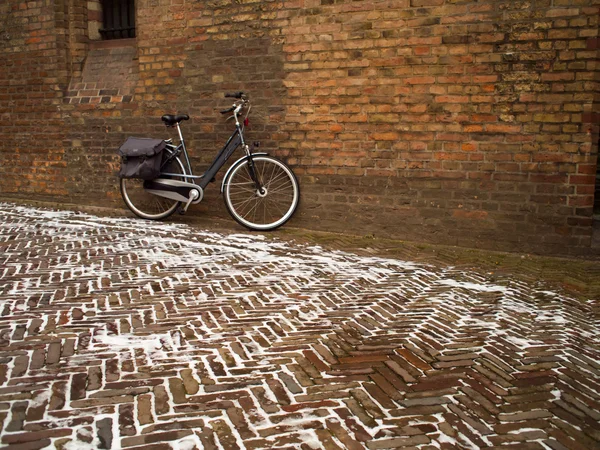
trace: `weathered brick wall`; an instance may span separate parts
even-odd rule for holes
[[[424,240],[431,237],[453,243],[471,243],[478,239],[498,242],[498,248],[529,246],[587,245],[590,231],[595,150],[583,114],[592,108],[596,87],[593,61],[598,52],[588,48],[597,30],[597,8],[565,3],[555,9],[547,2],[451,2],[440,0],[414,0],[371,3],[342,2],[303,12],[286,31],[287,86],[290,93],[285,129],[300,134],[294,156],[307,173],[324,184],[322,192],[316,192],[309,201],[350,220],[355,211],[345,205],[362,204],[366,222],[381,233],[393,233],[407,228]],[[335,226],[335,215],[328,226]]]
[[[91,103],[73,89],[86,73],[111,80],[110,57],[81,42],[90,3],[82,0],[64,0],[66,25],[56,21],[62,11],[54,11],[55,29],[47,38],[57,41],[57,60],[45,58],[36,45],[12,36],[2,42],[2,52],[14,61],[9,68],[0,68],[0,95],[9,102],[36,94],[30,83],[37,78],[54,97],[28,107],[63,123],[47,146],[59,150],[65,169],[36,172],[47,180],[46,191],[3,172],[1,192],[29,192],[36,195],[49,191],[82,202],[117,204],[114,149],[127,134],[165,135],[158,119],[165,111],[188,112],[193,118],[184,127],[197,165],[206,164],[230,131],[216,110],[228,104],[221,98],[224,91],[243,89],[251,93],[254,104],[249,140],[261,140],[264,148],[287,159],[301,178],[304,199],[293,225],[499,249],[561,253],[590,253],[597,151],[598,85],[598,0],[471,1],[439,0],[340,1],[310,0],[239,2],[228,1],[138,0],[136,54],[131,59],[134,83],[131,96],[113,95],[106,102]],[[22,3],[11,1],[7,20],[27,20],[34,34],[47,25],[30,17],[32,5],[51,5],[46,2]],[[3,100],[0,106],[3,117],[27,120],[20,129],[29,136],[43,129]],[[224,214],[216,188],[207,191],[202,210]],[[48,161],[50,151],[32,150],[30,161],[10,160],[25,174],[33,161]],[[16,122],[3,120],[2,135],[16,133]],[[10,95],[5,79],[22,87]],[[13,75],[16,65],[25,68],[26,77]],[[85,68],[80,63],[84,52],[87,57]],[[27,49],[20,57],[15,49]]]
[[[0,3],[0,52],[2,59],[0,66],[0,192],[11,193],[24,197],[56,195],[63,196],[69,193],[62,185],[65,178],[65,170],[62,120],[60,110],[61,97],[67,78],[66,30],[62,24],[66,23],[62,3],[45,0],[26,2],[8,0]]]

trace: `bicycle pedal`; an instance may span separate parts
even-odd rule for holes
[[[178,213],[181,215],[185,215],[186,212],[183,206],[180,206],[178,210]]]

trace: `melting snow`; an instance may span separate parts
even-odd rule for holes
[[[94,234],[103,229],[125,233],[127,237],[110,243],[110,248],[90,246],[89,250],[136,254],[140,265],[145,268],[158,263],[161,269],[156,276],[144,270],[130,268],[138,292],[144,287],[143,295],[151,295],[157,279],[172,291],[191,282],[186,278],[205,270],[207,275],[193,286],[214,289],[210,297],[203,292],[167,293],[165,301],[196,306],[210,304],[217,308],[251,304],[263,286],[279,286],[281,292],[262,293],[261,302],[274,308],[268,319],[289,330],[278,336],[265,336],[260,330],[235,327],[236,320],[214,311],[206,314],[208,321],[190,319],[187,324],[200,339],[189,346],[178,329],[154,334],[114,333],[106,326],[90,325],[92,334],[87,350],[91,354],[94,350],[124,353],[138,348],[155,362],[168,358],[176,364],[195,370],[195,363],[202,363],[209,378],[220,381],[209,361],[214,361],[229,369],[218,349],[230,351],[234,366],[240,366],[246,361],[230,349],[237,336],[245,336],[238,343],[250,360],[253,371],[248,376],[263,379],[260,385],[265,397],[273,402],[278,402],[265,379],[283,373],[293,378],[294,374],[286,364],[278,365],[272,361],[280,355],[279,345],[285,346],[286,338],[306,326],[339,326],[339,308],[351,320],[361,316],[370,306],[362,292],[339,292],[357,280],[370,284],[368,292],[381,309],[385,302],[394,302],[396,312],[388,322],[373,320],[365,335],[399,337],[395,324],[420,318],[407,336],[398,341],[407,344],[420,341],[418,332],[425,329],[428,333],[439,328],[438,313],[456,315],[452,327],[468,336],[475,332],[483,336],[480,343],[463,344],[475,353],[487,343],[505,340],[522,350],[539,344],[532,329],[524,337],[518,318],[527,318],[536,327],[552,329],[571,326],[571,319],[563,307],[564,297],[551,291],[539,290],[545,297],[543,310],[532,297],[521,297],[513,287],[502,286],[452,269],[434,269],[425,265],[391,259],[359,256],[314,246],[304,246],[268,239],[262,235],[236,234],[229,235],[192,229],[180,224],[150,223],[138,220],[100,217],[66,211],[53,211],[11,206],[2,212],[5,216],[29,218],[44,224],[37,232],[65,242],[88,242],[82,236]],[[352,433],[331,409],[328,416],[318,418],[307,412],[278,422],[255,410],[259,422],[248,425],[252,431],[281,425],[291,427],[308,448],[322,448],[315,431],[301,428],[306,422],[336,420],[352,437]],[[99,264],[85,264],[76,259],[63,259],[55,266],[62,270],[71,267],[70,278],[87,280],[87,286],[78,287],[93,292],[106,315],[112,312],[108,298],[98,300],[103,278],[112,275]],[[1,299],[0,306],[12,308],[12,314],[28,311],[27,300],[30,295],[43,293],[44,286],[39,277],[23,276],[5,288],[15,300]],[[170,443],[173,450],[190,450],[203,445],[195,434]],[[443,444],[476,446],[463,435],[457,439],[440,432],[433,445]],[[90,450],[99,447],[98,437],[89,443],[76,439],[63,446],[67,450]],[[29,404],[39,406],[50,399],[50,389],[38,393]],[[120,447],[118,418],[110,415],[113,422],[113,450]],[[379,432],[391,438],[393,431],[379,424],[366,430],[374,435]],[[238,445],[243,440],[225,414],[219,419],[229,423]],[[78,306],[85,312],[95,313],[94,302]],[[594,336],[595,328],[577,330],[580,336]],[[326,304],[319,299],[324,291],[332,294],[330,302]],[[14,273],[29,273],[32,267],[20,265]],[[207,351],[206,355],[189,356],[189,350]],[[238,315],[244,319],[252,318],[250,309]],[[141,247],[138,233],[142,225],[145,232]],[[552,393],[556,401],[561,398],[561,390],[555,389]],[[226,286],[227,280],[238,279],[239,285]],[[91,437],[85,429],[78,429],[80,437]],[[437,424],[445,421],[443,414],[436,414]],[[7,363],[9,374],[14,368],[14,359]],[[485,440],[476,429],[469,427],[469,431]],[[25,222],[24,227],[33,231],[33,224]],[[209,427],[213,417],[203,417]],[[385,418],[391,414],[380,405]],[[156,310],[151,310],[152,320],[156,320]],[[258,344],[270,339],[268,347]],[[169,401],[170,411],[174,411],[174,402]],[[307,394],[307,387],[301,387],[301,394]],[[287,295],[296,288],[296,296]],[[221,329],[223,323],[234,326]],[[131,293],[132,287],[121,291]]]

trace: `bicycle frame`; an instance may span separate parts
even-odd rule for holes
[[[234,111],[234,116],[236,123],[236,129],[229,138],[221,150],[215,157],[206,171],[200,176],[193,175],[193,171],[191,165],[185,142],[179,123],[175,125],[177,129],[180,140],[179,146],[168,145],[172,148],[168,149],[173,152],[170,157],[165,160],[164,165],[168,164],[172,160],[182,152],[184,156],[185,174],[160,173],[162,175],[178,177],[184,177],[186,181],[191,182],[199,186],[204,190],[231,156],[237,148],[241,145],[247,157],[251,158],[252,152],[245,143],[243,133],[243,128],[239,122],[237,115],[237,111]]]

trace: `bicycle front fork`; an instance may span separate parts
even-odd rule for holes
[[[259,196],[263,196],[266,195],[266,190],[262,184],[262,183],[258,176],[257,172],[256,172],[252,153],[246,145],[246,151],[248,158],[248,168],[249,174],[251,178],[255,185],[256,191]],[[256,141],[252,147],[258,147],[260,144]]]

